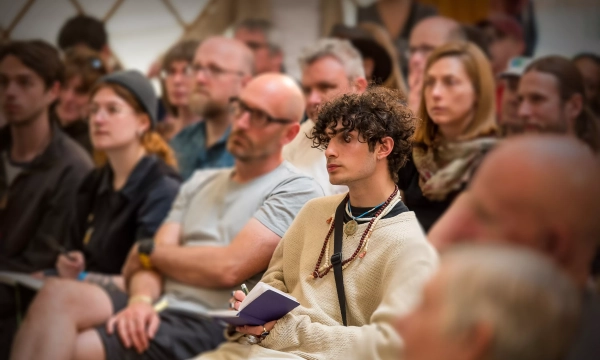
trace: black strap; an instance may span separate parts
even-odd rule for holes
[[[345,198],[338,206],[335,213],[334,236],[334,253],[331,257],[331,262],[333,266],[337,292],[339,301],[343,325],[347,327],[346,312],[346,302],[342,270],[342,250],[343,236],[342,232],[343,228],[343,221],[346,202]]]

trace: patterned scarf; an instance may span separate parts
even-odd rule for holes
[[[464,185],[468,183],[472,175],[479,165],[485,153],[489,151],[498,141],[495,137],[483,137],[472,140],[456,142],[445,142],[441,141],[426,149],[419,147],[413,147],[413,157],[414,163],[419,173],[419,185],[424,196],[430,200],[435,201],[443,201],[449,193],[461,189]]]

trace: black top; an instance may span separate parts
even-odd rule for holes
[[[58,248],[65,240],[68,226],[73,213],[73,203],[77,190],[82,180],[93,167],[91,160],[85,151],[54,124],[52,128],[52,139],[45,151],[28,164],[19,164],[22,170],[9,186],[4,162],[0,160],[0,270],[31,272],[53,267],[58,253]],[[0,130],[0,154],[9,153],[11,146],[11,133],[9,125]]]
[[[90,173],[84,181],[77,195],[77,215],[75,223],[71,228],[69,248],[83,250],[86,260],[86,270],[110,274],[119,274],[130,249],[137,240],[153,237],[169,211],[179,189],[180,181],[176,171],[154,156],[146,156],[139,161],[121,190],[115,192],[112,185],[113,176],[111,168],[107,165]]]
[[[434,201],[430,200],[424,196],[419,185],[419,174],[411,156],[404,167],[401,168],[398,173],[399,179],[398,186],[404,193],[403,201],[410,210],[415,212],[417,218],[426,233],[451,204],[456,197],[463,189],[449,193],[445,200],[441,201]]]
[[[390,212],[385,215],[382,219],[385,219],[393,217],[409,210],[405,204],[401,201],[399,201]],[[351,207],[351,212],[354,217],[359,216],[373,208]],[[363,218],[369,218],[373,217],[377,210],[374,211],[364,216],[355,220],[358,223],[362,223],[370,221]],[[343,222],[345,223],[351,220],[350,216],[344,211],[344,217]]]

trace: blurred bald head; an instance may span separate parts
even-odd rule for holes
[[[600,211],[600,162],[585,145],[575,139],[550,135],[519,137],[507,140],[486,158],[473,179],[470,188],[459,197],[430,231],[430,240],[441,249],[450,244],[467,241],[487,242],[492,241],[510,242],[536,249],[548,255],[569,272],[579,284],[585,283],[600,235],[600,222],[596,219]]]

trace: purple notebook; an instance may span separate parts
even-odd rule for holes
[[[264,283],[259,282],[252,290],[241,304],[239,311],[229,310],[221,310],[211,311],[207,314],[212,318],[235,326],[252,325],[262,325],[268,322],[279,319],[298,306],[300,305],[295,298],[287,294]]]

